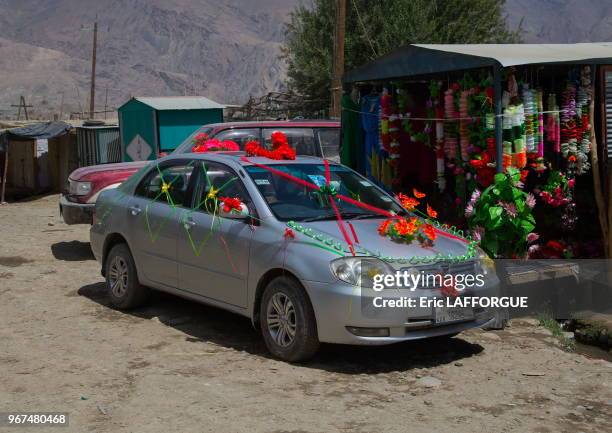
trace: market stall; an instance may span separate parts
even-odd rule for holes
[[[37,122],[20,127],[0,131],[0,155],[3,162],[1,172],[0,203],[4,202],[6,192],[9,187],[14,196],[22,196],[51,191],[59,191],[63,186],[68,174],[74,167],[70,167],[69,162],[74,159],[72,150],[74,147],[71,142],[69,132],[73,126],[64,122]]]
[[[612,215],[606,193],[610,179],[607,175],[608,135],[612,136],[612,113],[605,108],[612,105],[612,53],[612,43],[580,44],[409,45],[352,71],[344,77],[342,160],[389,190],[396,192],[424,191],[431,198],[442,220],[467,230],[491,256],[511,258],[553,258],[610,256],[611,246],[609,235]]]

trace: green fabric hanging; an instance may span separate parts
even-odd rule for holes
[[[360,106],[354,102],[348,94],[344,94],[341,101],[342,111],[341,115],[342,129],[342,138],[341,163],[355,169],[358,169],[358,155],[362,148],[361,135],[361,128],[359,120],[359,116]]]

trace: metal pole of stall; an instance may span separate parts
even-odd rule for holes
[[[3,172],[2,179],[2,185],[0,197],[0,205],[2,205],[6,204],[5,199],[5,195],[7,179],[8,164],[9,152],[9,147],[8,138],[5,143],[4,162]]]
[[[503,111],[502,102],[502,88],[501,65],[495,63],[493,67],[494,95],[495,123],[495,138],[496,150],[497,172],[503,172],[503,129],[502,115]]]

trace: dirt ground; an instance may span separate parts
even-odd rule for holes
[[[506,330],[493,332],[469,331],[445,343],[424,341],[379,348],[324,346],[317,358],[305,365],[293,365],[271,359],[249,320],[212,308],[159,293],[148,307],[127,314],[109,308],[98,266],[89,249],[88,226],[66,226],[60,219],[55,195],[0,207],[0,411],[57,411],[70,413],[70,428],[51,431],[98,432],[571,432],[600,432],[612,430],[612,363],[563,351],[549,332],[530,321],[515,321]],[[4,431],[25,431],[29,429],[4,427]],[[31,428],[36,433],[47,429]]]

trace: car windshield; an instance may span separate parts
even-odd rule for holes
[[[204,126],[198,129],[193,133],[178,146],[171,154],[180,154],[191,153],[194,145],[193,141],[196,135],[203,133],[210,134],[213,128]]]
[[[319,192],[289,180],[264,168],[249,165],[246,169],[277,219],[284,221],[312,221],[330,219],[335,219],[335,214],[327,200],[328,196],[324,196]],[[330,185],[340,194],[374,207],[398,214],[406,213],[390,196],[369,181],[348,168],[338,165],[330,165]],[[272,168],[321,187],[326,184],[325,175],[325,168],[323,164],[274,164]],[[344,219],[383,218],[378,212],[366,209],[336,198],[335,202],[341,214]]]

